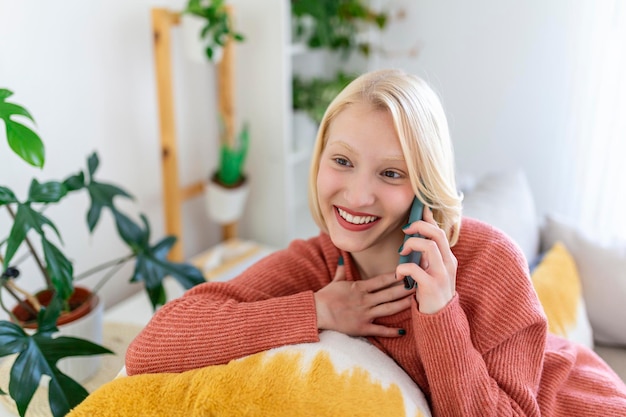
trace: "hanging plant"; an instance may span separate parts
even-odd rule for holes
[[[229,16],[224,0],[189,0],[186,7],[183,12],[184,13],[196,16],[206,20],[206,22],[199,35],[206,43],[205,48],[205,53],[209,61],[213,61],[216,55],[217,50],[223,48],[226,42],[229,38],[239,42],[245,41],[244,35],[235,30]]]

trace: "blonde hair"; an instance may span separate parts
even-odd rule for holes
[[[310,167],[309,184],[309,204],[313,218],[322,231],[327,231],[326,224],[320,209],[318,200],[317,179],[321,156],[328,140],[329,128],[333,121],[346,107],[356,103],[368,103],[378,109],[388,111],[392,117],[395,130],[400,142],[414,193],[423,203],[432,209],[435,220],[446,233],[452,247],[458,239],[461,219],[461,207],[462,196],[456,188],[453,151],[446,117],[438,96],[421,78],[395,69],[374,71],[364,74],[355,79],[331,102],[324,115],[319,128]]]

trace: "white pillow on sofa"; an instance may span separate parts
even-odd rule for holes
[[[539,222],[536,212],[533,196],[525,174],[520,169],[489,174],[482,177],[471,188],[460,190],[464,192],[463,209],[463,215],[483,221],[503,231],[517,243],[525,255],[528,262],[533,262],[538,254],[539,238]]]
[[[554,216],[547,216],[542,232],[542,248],[551,247],[555,242],[562,241],[572,255],[578,267],[584,297],[595,340],[601,343],[626,346],[626,246],[621,247],[615,246],[611,247],[601,245],[575,227],[565,221]]]

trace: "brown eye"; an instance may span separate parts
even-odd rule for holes
[[[396,179],[402,178],[400,177],[402,176],[398,173],[394,171],[390,170],[385,170],[382,175],[387,178]]]

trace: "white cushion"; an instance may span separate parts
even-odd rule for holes
[[[519,246],[529,262],[533,262],[538,253],[539,235],[539,223],[531,190],[525,175],[522,171],[506,171],[486,175],[476,181],[474,186],[464,190],[463,215],[483,221],[501,230],[514,240]],[[465,182],[469,183],[466,178]]]
[[[542,233],[542,247],[550,247],[557,241],[562,241],[572,255],[577,265],[590,322],[593,329],[595,341],[602,343],[626,346],[626,245],[605,246],[596,242],[590,237],[577,228],[554,216],[547,216],[545,222]]]

